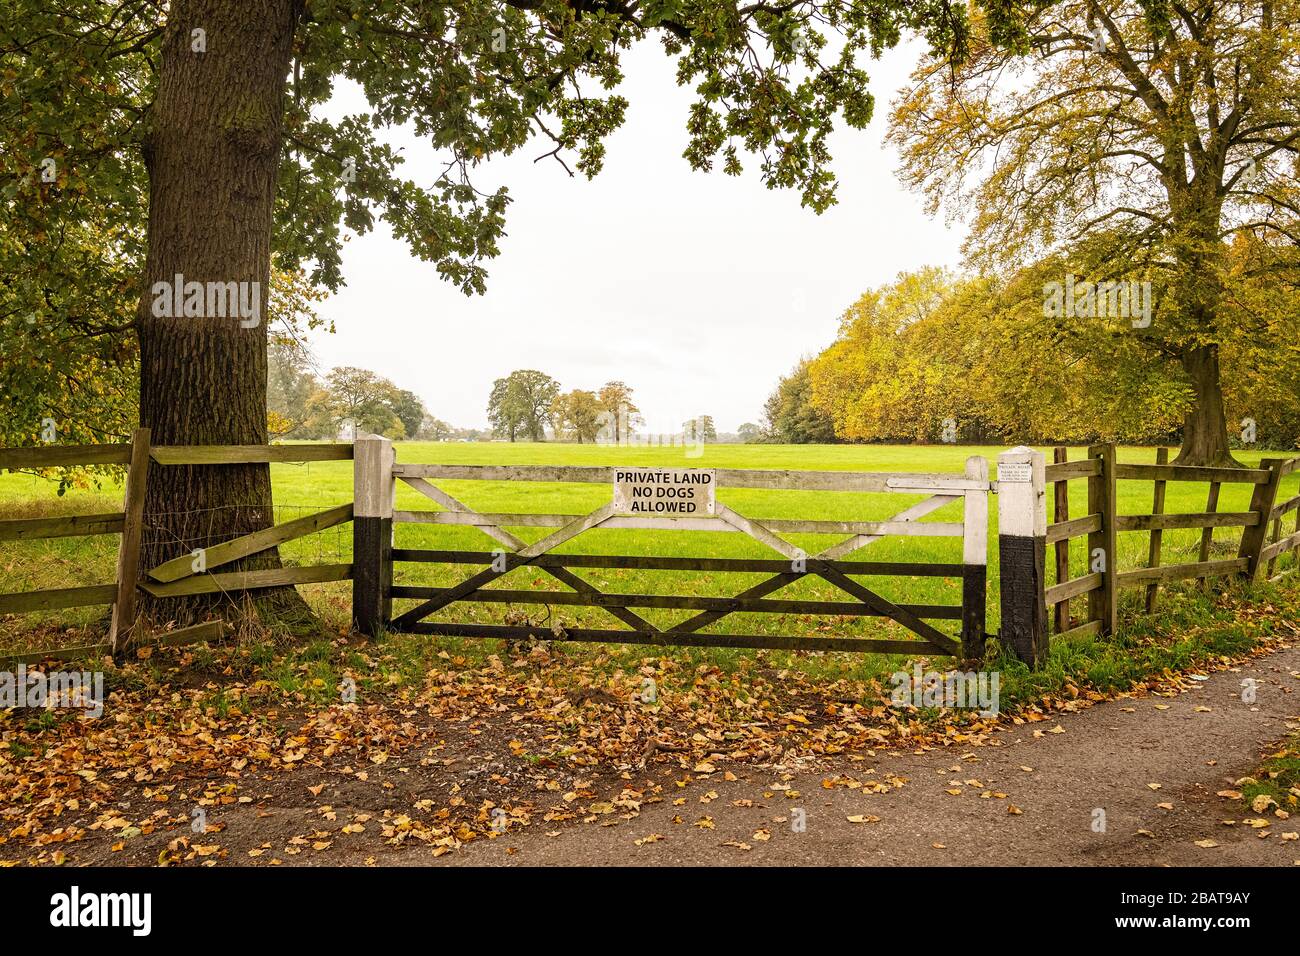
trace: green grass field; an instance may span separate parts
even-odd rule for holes
[[[886,471],[962,472],[968,455],[985,455],[993,466],[1000,447],[942,446],[817,446],[711,445],[700,458],[686,458],[683,449],[558,444],[456,443],[399,443],[396,456],[401,463],[626,465]],[[113,577],[117,535],[0,544],[0,592],[109,582]],[[881,521],[925,497],[921,495],[720,489],[718,499],[746,517]],[[583,534],[558,550],[569,553],[772,558],[777,555],[741,533],[597,530]],[[586,513],[609,501],[610,489],[604,485],[448,481],[438,484],[472,508],[486,512]],[[54,481],[29,475],[0,474],[0,518],[110,511],[120,508],[120,487],[106,481],[100,489],[72,490],[59,498]],[[352,500],[350,461],[272,466],[277,522]],[[761,579],[763,575],[583,570],[579,573],[602,591],[730,596]],[[872,618],[830,618],[803,615],[737,614],[710,628],[718,632],[911,636],[898,625]],[[537,622],[604,627],[622,625],[599,608],[460,604],[431,618],[483,623],[520,620],[521,611]],[[891,561],[960,562],[960,539],[890,537],[856,553],[853,558]],[[0,618],[0,630],[11,647],[62,625],[93,633],[102,620],[102,609],[82,609]],[[960,604],[959,580],[907,576],[861,580],[895,603]],[[396,533],[397,547],[491,550],[498,545],[474,528],[401,524]],[[282,552],[288,564],[350,562],[351,530],[347,524],[289,544]],[[302,588],[326,620],[342,626],[348,618],[350,586],[346,582]],[[475,568],[399,563],[395,583],[449,586]],[[1207,485],[1171,482],[1164,507],[1168,513],[1205,511]],[[1196,560],[1200,530],[1164,532],[1164,564]],[[1120,481],[1119,502],[1123,515],[1151,512],[1151,482]],[[806,578],[771,597],[845,601],[848,597],[825,583]],[[1146,566],[1147,533],[1120,534],[1120,569]],[[507,575],[497,587],[567,590],[540,570],[520,569]],[[1226,485],[1220,497],[1219,511],[1246,511],[1252,489],[1247,485]],[[997,631],[997,547],[990,554],[988,630]],[[432,502],[399,481],[398,510],[437,509]],[[1235,556],[1240,528],[1218,529],[1212,557]],[[790,535],[786,539],[813,555],[839,539],[826,535]],[[1071,516],[1086,514],[1086,481],[1071,481]],[[647,609],[639,613],[663,627],[694,612]],[[1122,448],[1118,456],[1122,462],[1153,463],[1154,448]],[[1071,578],[1085,572],[1084,542],[1073,543]],[[960,503],[933,513],[928,521],[960,521]],[[526,541],[537,540],[552,529],[511,529]],[[1274,452],[1241,452],[1238,459],[1250,465]],[[990,498],[990,541],[996,541],[996,498]],[[1290,476],[1281,494],[1295,495],[1300,476]],[[1122,608],[1133,607],[1141,591],[1127,591]],[[939,630],[955,634],[957,621],[938,621]],[[1082,449],[1072,449],[1071,459],[1083,457]]]

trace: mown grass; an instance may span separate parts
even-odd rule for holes
[[[400,443],[398,461],[461,464],[667,465],[671,466],[892,471],[961,472],[968,455],[983,455],[993,463],[1001,448],[960,446],[816,446],[710,445],[699,458],[686,458],[682,448],[625,448],[596,445],[476,443]],[[0,543],[0,592],[101,583],[113,578],[117,536]],[[883,520],[924,498],[918,495],[722,489],[718,499],[747,517],[846,520]],[[596,529],[560,547],[562,553],[772,558],[775,554],[742,533],[658,532]],[[604,485],[447,481],[438,485],[471,507],[486,512],[586,513],[609,501],[610,489]],[[277,522],[352,500],[351,462],[272,465]],[[53,481],[35,476],[0,474],[0,517],[111,511],[120,507],[120,489],[108,480],[98,489],[75,489],[58,498]],[[602,591],[729,596],[762,579],[763,575],[584,569],[579,573]],[[716,632],[910,637],[897,624],[872,618],[829,618],[805,615],[733,614],[711,628]],[[602,608],[459,604],[430,619],[485,623],[521,619],[571,626],[620,626]],[[81,608],[0,620],[6,644],[54,627],[72,629],[58,640],[94,634],[102,623],[103,610]],[[895,603],[960,604],[959,580],[897,575],[861,580]],[[851,557],[883,561],[960,562],[959,539],[890,537]],[[396,533],[397,547],[491,551],[497,544],[472,527],[401,524]],[[281,552],[290,565],[351,561],[351,532],[346,525],[288,544]],[[323,619],[337,630],[347,626],[350,586],[344,582],[302,588]],[[396,568],[396,583],[447,587],[473,572],[473,567],[403,563]],[[1167,486],[1166,512],[1205,511],[1207,484],[1173,482]],[[1164,532],[1163,563],[1195,561],[1202,533],[1193,530]],[[524,568],[505,575],[496,588],[567,591],[544,572]],[[1142,514],[1151,512],[1151,482],[1120,481],[1120,513]],[[1147,566],[1147,533],[1122,533],[1119,540],[1119,565],[1122,570]],[[826,582],[805,578],[772,597],[839,600],[848,598]],[[1224,485],[1218,506],[1221,511],[1247,510],[1252,486]],[[997,630],[998,561],[995,547],[990,549],[988,631]],[[401,510],[436,510],[437,505],[399,481],[396,506]],[[1235,556],[1240,528],[1217,529],[1211,557]],[[788,535],[788,540],[813,555],[839,539],[826,535]],[[675,649],[683,657],[722,664],[735,659],[735,651]],[[647,609],[637,612],[663,628],[695,612]],[[1070,515],[1086,514],[1086,481],[1070,482]],[[861,674],[892,666],[890,659],[848,654]],[[1122,448],[1118,457],[1125,462],[1153,462],[1154,448]],[[1084,541],[1072,545],[1070,577],[1087,572]],[[960,521],[959,504],[936,511],[927,521]],[[1135,611],[1142,591],[1122,591],[1121,613]],[[552,529],[514,528],[524,541],[538,540]],[[1273,453],[1243,451],[1238,458],[1249,465]],[[1289,476],[1281,494],[1297,493],[1299,473]],[[990,507],[990,542],[997,531],[996,501]],[[955,634],[956,621],[939,621],[940,630]],[[420,646],[450,646],[425,638]]]

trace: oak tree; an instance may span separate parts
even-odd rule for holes
[[[486,261],[496,254],[509,200],[506,188],[482,189],[474,173],[485,160],[542,141],[541,150],[584,176],[596,175],[605,160],[604,139],[624,121],[628,104],[618,92],[621,56],[635,43],[655,41],[677,62],[677,81],[694,89],[685,157],[693,168],[737,174],[750,155],[767,187],[797,189],[806,205],[819,212],[835,201],[828,138],[838,122],[860,129],[871,119],[873,102],[861,61],[917,30],[939,55],[963,52],[969,32],[967,5],[940,0],[171,0],[10,0],[0,26],[0,134],[5,226],[0,273],[29,280],[6,300],[42,305],[60,331],[37,344],[54,350],[66,335],[84,336],[78,360],[86,369],[114,359],[97,345],[126,330],[139,346],[139,419],[158,444],[263,444],[268,440],[266,316],[231,316],[188,290],[266,291],[273,266],[304,269],[319,288],[340,287],[343,232],[365,233],[381,220],[420,257],[467,294],[484,291]],[[267,526],[272,520],[270,476],[266,465],[155,468],[144,505],[151,535],[140,559],[145,566]],[[442,160],[438,168],[407,170],[382,131],[404,125],[429,140]],[[325,110],[342,82],[358,86],[368,105],[343,117]],[[1016,37],[1015,3],[988,2],[1003,43]],[[153,611],[184,619],[202,613],[206,598]],[[271,551],[240,560],[231,571],[278,566]],[[11,303],[6,323],[22,321]]]
[[[601,408],[596,394],[589,390],[575,389],[569,392],[558,395],[552,403],[550,411],[553,431],[557,438],[569,439],[581,444],[585,442],[595,442],[600,432]]]
[[[1221,376],[1224,345],[1235,333],[1224,306],[1229,243],[1242,234],[1276,249],[1264,267],[1273,277],[1296,272],[1300,200],[1300,5],[1292,0],[1073,0],[1048,5],[1028,16],[1014,45],[997,44],[998,25],[976,23],[969,56],[957,65],[932,57],[916,71],[914,85],[895,106],[890,137],[902,148],[904,179],[929,195],[932,206],[971,212],[970,252],[983,264],[1022,266],[1052,254],[1069,253],[1072,271],[1055,282],[1088,289],[1088,307],[1067,309],[1061,320],[1063,334],[1094,334],[1079,324],[1103,325],[1108,334],[1131,336],[1152,354],[1180,367],[1189,394],[1178,463],[1204,465],[1231,464]],[[1157,305],[1139,318],[1097,308],[1096,283],[1149,282]]]
[[[497,433],[514,443],[521,434],[535,442],[543,441],[552,405],[559,393],[559,384],[550,376],[536,369],[513,370],[507,377],[496,380],[489,398],[487,414]]]

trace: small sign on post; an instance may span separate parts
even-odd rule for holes
[[[616,514],[643,516],[698,516],[715,514],[715,472],[705,469],[615,468],[614,472],[613,493],[613,506]]]
[[[1028,483],[1032,481],[1033,475],[1033,466],[1030,462],[1008,461],[998,463],[998,482],[1003,483]]]

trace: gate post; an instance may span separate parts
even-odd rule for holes
[[[138,427],[133,433],[131,443],[131,455],[124,496],[124,523],[119,546],[116,577],[117,593],[112,609],[109,637],[110,648],[114,654],[124,649],[136,623],[136,593],[145,500],[150,462],[151,429]]]
[[[1046,517],[1045,460],[1042,454],[1024,445],[998,455],[998,501],[1001,621],[1000,636],[1003,644],[1011,648],[1019,659],[1036,667],[1048,657],[1047,613],[1045,599]]]
[[[1113,442],[1089,446],[1088,457],[1099,462],[1101,474],[1088,478],[1088,513],[1100,515],[1100,529],[1088,535],[1089,571],[1095,571],[1097,551],[1102,553],[1102,587],[1088,593],[1089,619],[1101,621],[1100,635],[1114,636],[1118,625],[1118,563],[1117,527],[1118,514],[1116,465],[1117,447]]]
[[[964,498],[963,529],[963,582],[961,638],[963,659],[969,661],[982,661],[985,649],[988,507],[988,461],[982,456],[971,456],[966,460],[966,477],[985,483],[985,491],[966,491]]]
[[[1258,515],[1258,524],[1244,528],[1237,557],[1246,559],[1247,563],[1241,574],[1248,581],[1257,580],[1262,563],[1262,552],[1267,542],[1271,513],[1276,503],[1277,495],[1283,474],[1282,467],[1286,462],[1282,459],[1263,459],[1258,466],[1269,471],[1269,478],[1263,483],[1254,485],[1249,510]]]
[[[353,588],[353,618],[356,629],[373,637],[391,621],[392,542],[394,486],[393,469],[395,454],[390,439],[368,434],[355,439],[354,446]]]

